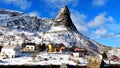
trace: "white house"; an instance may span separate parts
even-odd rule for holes
[[[77,58],[79,58],[79,52],[73,52],[73,56]]]
[[[26,45],[25,49],[26,47],[26,50],[30,51],[34,51],[35,49],[35,45]]]
[[[35,51],[36,47],[36,44],[34,43],[25,43],[25,47],[21,50],[26,51]]]
[[[13,58],[17,56],[20,56],[21,52],[20,50],[20,46],[16,45],[6,45],[8,46],[4,46],[1,51],[1,54],[6,54],[9,58]]]

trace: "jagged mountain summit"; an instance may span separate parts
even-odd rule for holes
[[[58,13],[57,17],[56,15],[55,22],[56,22],[55,25],[57,26],[64,25],[70,30],[77,31],[77,30],[73,23],[72,22],[72,21],[70,17],[70,12],[68,8],[66,7],[68,6],[65,6],[62,8],[61,9]]]
[[[41,18],[35,17],[37,16],[32,16],[25,14],[21,12],[8,10],[2,9],[0,9],[0,43],[1,45],[5,45],[20,44],[20,45],[24,42],[32,42],[37,44],[42,43],[46,43],[46,44],[50,43],[57,44],[63,43],[66,47],[76,46],[79,47],[84,48],[90,52],[95,54],[100,53],[104,50],[105,46],[102,45],[94,41],[89,38],[86,37],[80,33],[79,32],[73,23],[70,17],[70,12],[67,6],[63,6],[65,7],[62,7],[55,19]]]

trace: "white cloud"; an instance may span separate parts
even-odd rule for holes
[[[35,16],[39,17],[40,16],[39,12],[35,11],[31,12],[27,14],[31,16]]]
[[[119,28],[120,30],[120,23],[115,23],[117,22],[113,23],[107,24],[107,28],[109,28],[109,30],[114,31],[116,33],[120,32]]]
[[[78,30],[78,31],[83,32],[87,32],[88,30],[85,23],[85,20],[87,16],[78,12],[79,11],[73,10],[71,12],[71,18],[73,22]]]
[[[102,36],[106,35],[108,32],[106,29],[102,28],[99,29],[94,32],[94,35],[99,36],[99,37]]]
[[[80,0],[73,1],[75,0],[45,0],[46,3],[52,8],[60,8],[65,5],[71,4],[71,6],[76,6],[79,2],[78,1]]]
[[[120,38],[120,34],[116,35],[113,36],[119,38]]]
[[[106,13],[102,13],[100,14],[94,18],[94,19],[89,22],[88,21],[88,26],[91,27],[96,27],[104,24],[108,22],[114,22],[115,21],[112,16],[110,16],[106,17]]]
[[[92,37],[97,38],[108,38],[115,37],[115,34],[111,33],[113,32],[110,32],[104,28],[102,27],[98,29],[97,30],[92,32],[93,36],[92,34]]]
[[[83,25],[75,24],[78,30],[83,33],[87,33],[88,31],[88,29]]]
[[[120,38],[120,34],[112,34],[106,37],[104,38]]]
[[[107,0],[93,0],[92,3],[93,6],[104,6],[107,2]]]
[[[31,6],[31,2],[29,2],[26,0],[0,0],[1,1],[6,3],[7,4],[11,4],[15,5],[15,6],[20,8],[20,9],[24,10],[30,7]]]

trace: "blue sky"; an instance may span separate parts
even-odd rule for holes
[[[26,14],[35,15],[40,17],[49,18],[55,18],[55,17],[62,6],[67,5],[70,10],[71,14],[72,21],[73,21],[79,31],[86,36],[93,39],[98,42],[105,45],[115,47],[120,47],[120,14],[120,10],[119,8],[120,4],[120,0],[0,0],[0,8],[4,8],[6,9],[20,11],[25,13]]]

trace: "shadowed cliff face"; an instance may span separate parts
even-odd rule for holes
[[[70,16],[70,12],[67,6],[63,6],[65,7],[62,7],[58,13],[58,14],[55,19],[55,23],[56,21],[55,26],[65,25],[69,30],[77,31],[77,30],[72,21]]]

